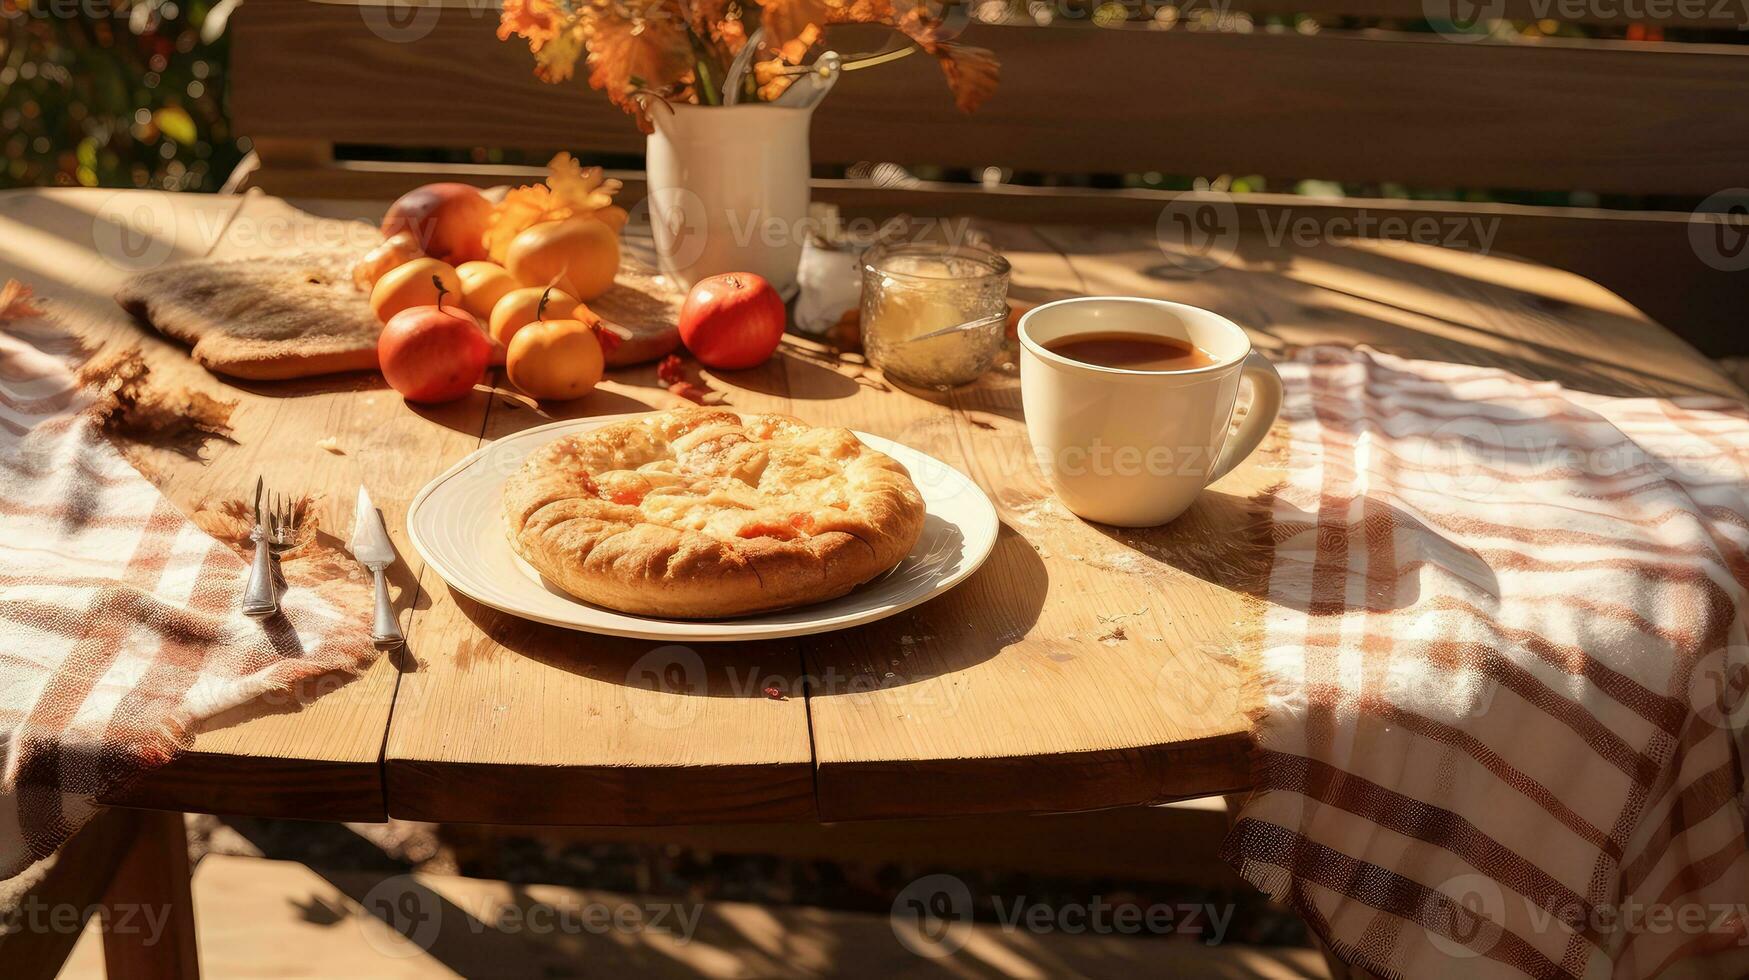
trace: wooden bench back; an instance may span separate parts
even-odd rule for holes
[[[1417,188],[1559,190],[1703,197],[1749,182],[1749,46],[1565,40],[1504,44],[1383,31],[1233,32],[1096,27],[1082,19],[1051,27],[970,25],[961,40],[995,49],[1004,64],[999,92],[974,116],[956,112],[933,59],[915,57],[844,77],[813,119],[813,151],[817,164],[875,161],[1058,173],[1250,174],[1396,183]],[[341,0],[249,0],[232,19],[231,107],[237,131],[255,140],[252,183],[283,194],[389,197],[422,180],[445,177],[491,183],[524,177],[526,169],[335,161],[333,146],[497,147],[640,155],[644,139],[630,120],[579,79],[556,86],[537,81],[525,46],[496,40],[497,4],[487,0]],[[1741,283],[1695,257],[1682,213],[1644,223],[1630,213],[1487,206],[1482,213],[1505,224],[1495,246],[1599,278],[1680,330],[1697,315],[1704,324],[1689,334],[1734,336]],[[855,207],[984,213],[1022,220],[1153,222],[1164,199],[1145,192],[1086,193],[1006,187],[987,194],[962,186],[923,185],[903,192],[842,181],[821,183],[815,195]],[[1413,19],[1442,4],[1489,15],[1537,16],[1595,6],[1600,21],[1625,6],[1615,0],[1341,0],[1342,12]],[[1720,26],[1749,18],[1729,3],[1666,3],[1694,24]],[[1239,0],[1216,17],[1314,6],[1326,0]],[[1306,198],[1246,198],[1253,208],[1309,207]],[[1413,207],[1400,201],[1342,202],[1378,214]],[[1435,205],[1437,215],[1471,214],[1465,205]]]
[[[1414,187],[1508,188],[1706,195],[1744,181],[1749,169],[1749,47],[1557,40],[1517,45],[1454,42],[1433,34],[1231,33],[1096,28],[1083,22],[1071,27],[970,26],[962,39],[998,51],[1004,75],[996,96],[971,117],[954,110],[933,60],[919,57],[846,76],[815,116],[813,152],[821,164],[871,160],[1068,173],[1258,174],[1360,181],[1388,180]],[[232,108],[237,129],[255,138],[439,147],[484,146],[641,153],[643,139],[629,120],[580,79],[554,86],[536,80],[523,45],[496,41],[493,4],[430,7],[251,0],[235,19]]]

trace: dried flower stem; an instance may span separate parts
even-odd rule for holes
[[[702,57],[695,62],[695,74],[700,103],[704,105],[722,105],[722,98],[712,77],[710,62]],[[696,50],[697,45],[694,37],[694,45]]]

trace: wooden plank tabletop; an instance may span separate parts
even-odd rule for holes
[[[273,199],[98,191],[19,191],[0,196],[0,274],[30,281],[92,339],[141,344],[159,378],[237,400],[235,444],[214,444],[204,461],[152,456],[177,504],[242,493],[258,472],[288,488],[324,490],[323,525],[345,535],[354,486],[367,483],[405,559],[396,582],[408,650],[300,712],[254,714],[202,733],[191,752],[134,787],[124,802],[157,807],[344,819],[407,818],[537,824],[651,824],[848,819],[1090,809],[1242,788],[1247,743],[1232,659],[1256,602],[1225,584],[1220,560],[1252,493],[1273,481],[1261,460],[1239,467],[1172,526],[1136,531],[1093,526],[1066,514],[1045,492],[1028,448],[1012,369],[944,396],[887,386],[876,373],[795,339],[765,368],[707,379],[738,409],[788,411],[812,422],[845,424],[903,441],[962,469],[989,492],[1004,523],[994,556],[952,593],[875,625],[788,642],[687,647],[598,637],[521,621],[475,604],[423,570],[401,531],[406,504],[423,483],[484,441],[557,419],[676,406],[648,367],[616,373],[587,399],[537,410],[509,396],[482,393],[443,408],[411,410],[373,375],[241,388],[194,368],[178,348],[141,333],[108,298],[133,261],[120,261],[101,215],[119,211],[157,232],[136,244],[144,256],[242,255],[308,240],[309,223]],[[1166,260],[1148,232],[997,226],[987,231],[1014,266],[1014,295],[1029,302],[1092,292],[1159,296],[1205,306],[1235,319],[1270,353],[1313,342],[1368,343],[1397,354],[1491,364],[1605,393],[1742,392],[1692,349],[1592,282],[1527,263],[1396,244],[1292,248],[1245,240],[1227,267],[1194,275]],[[300,203],[325,219],[376,218],[383,204]],[[332,435],[340,456],[316,446]]]
[[[130,191],[55,189],[0,193],[0,280],[13,276],[33,286],[58,318],[91,342],[141,346],[155,384],[203,391],[240,404],[232,416],[234,444],[213,443],[202,460],[160,450],[143,454],[165,492],[187,512],[210,500],[243,497],[258,475],[286,490],[330,490],[317,513],[322,527],[345,534],[352,509],[352,487],[369,472],[380,507],[396,515],[425,478],[424,467],[383,466],[411,442],[457,454],[472,448],[479,429],[464,437],[403,410],[374,384],[353,378],[325,385],[239,387],[216,378],[189,361],[183,348],[136,327],[110,297],[123,279],[139,269],[200,256],[244,255],[280,246],[285,206],[265,199]],[[189,751],[108,802],[199,811],[377,821],[385,816],[379,755],[398,677],[394,664],[384,659],[358,680],[321,698],[301,712],[256,712],[201,733]],[[372,443],[344,456],[331,455],[315,445],[324,433],[372,433]]]
[[[481,605],[427,575],[428,606],[414,611],[407,640],[420,665],[403,678],[384,756],[392,814],[412,819],[539,824],[676,824],[812,818],[814,786],[799,641],[687,646],[590,635],[521,620]],[[554,420],[688,405],[656,382],[654,367],[620,370],[584,399],[536,410],[517,399],[495,396],[488,405],[484,434],[487,441]],[[791,411],[778,362],[742,374],[732,400],[737,409]]]

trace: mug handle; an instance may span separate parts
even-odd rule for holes
[[[1253,392],[1251,405],[1245,418],[1226,443],[1207,481],[1210,485],[1225,475],[1252,453],[1266,437],[1278,414],[1283,399],[1283,386],[1279,375],[1269,359],[1254,349],[1248,355],[1242,367],[1242,380],[1250,380]]]

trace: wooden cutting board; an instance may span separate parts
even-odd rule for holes
[[[328,249],[287,251],[266,256],[178,263],[139,273],[122,284],[115,297],[123,308],[165,335],[189,345],[192,359],[215,373],[248,380],[281,380],[377,368],[376,342],[381,328],[369,309],[368,295],[353,288],[350,268],[373,243],[366,241]],[[628,247],[614,288],[587,305],[628,337],[606,360],[612,368],[658,359],[680,346],[676,320],[685,294],[659,273],[636,248]],[[318,218],[296,211],[290,220],[309,222],[314,235]],[[326,240],[317,237],[299,238],[292,228],[285,240]]]

